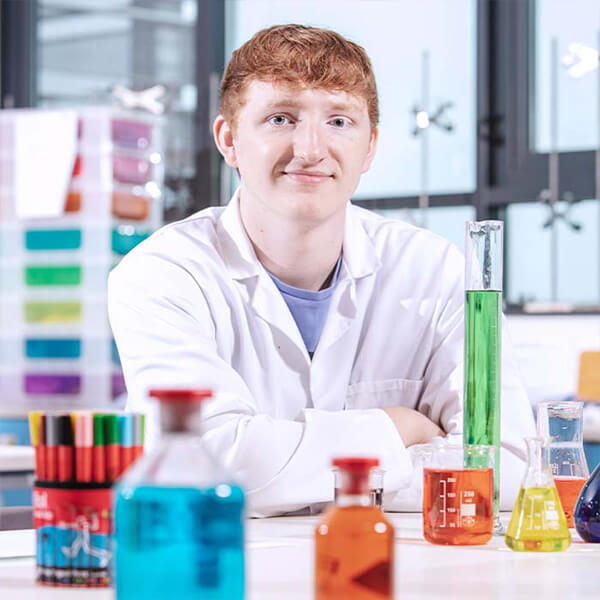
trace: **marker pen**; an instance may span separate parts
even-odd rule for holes
[[[75,426],[76,480],[79,482],[88,482],[92,481],[92,466],[94,433],[94,428],[93,415],[90,413],[78,413],[76,416]]]
[[[58,471],[58,480],[62,482],[73,480],[74,472],[74,439],[72,421],[70,415],[59,415],[56,420],[58,445],[57,449]]]
[[[134,448],[133,453],[135,461],[143,454],[144,448],[144,435],[145,415],[140,413],[133,413],[134,422],[133,439]]]
[[[46,477],[47,481],[53,481],[57,480],[58,472],[58,457],[57,453],[58,439],[57,423],[58,415],[48,414],[45,420],[46,462]]]
[[[131,414],[121,414],[117,416],[119,437],[120,455],[120,469],[119,476],[125,472],[134,461],[134,452],[133,448],[134,444],[134,416]]]
[[[37,480],[42,481],[46,478],[45,457],[45,416],[43,411],[30,411],[29,416],[30,440],[35,452],[35,475]]]
[[[103,419],[104,425],[104,433],[105,453],[107,480],[113,483],[119,476],[119,466],[120,458],[117,414],[106,414]]]
[[[93,414],[93,421],[93,481],[96,482],[102,483],[106,482],[106,467],[104,441],[104,415],[98,414]]]

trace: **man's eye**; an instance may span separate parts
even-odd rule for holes
[[[337,128],[343,128],[347,126],[349,124],[347,119],[342,117],[338,117],[333,119],[332,118],[331,123]]]
[[[286,116],[282,115],[275,115],[270,119],[270,123],[271,123],[278,126],[285,125],[289,120]]]

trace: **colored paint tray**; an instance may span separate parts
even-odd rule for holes
[[[81,284],[82,278],[82,270],[80,265],[39,265],[33,266],[29,265],[24,268],[24,278],[26,286],[77,286]]]
[[[24,232],[24,245],[26,249],[31,251],[54,250],[75,250],[81,248],[82,240],[82,233],[80,229],[32,229]]]
[[[76,359],[81,357],[81,340],[74,338],[29,338],[25,340],[25,357],[32,359],[56,359],[61,358]]]
[[[27,323],[71,323],[81,321],[82,315],[82,306],[80,302],[68,302],[64,301],[60,302],[36,302],[30,301],[24,303],[24,318]]]
[[[124,219],[137,220],[143,220],[148,218],[150,210],[150,198],[142,195],[120,192],[114,192],[112,199],[112,212],[114,216]]]
[[[111,246],[114,253],[121,255],[125,255],[142,241],[149,237],[150,232],[146,230],[141,230],[137,229],[132,226],[121,226],[112,230],[112,244]]]
[[[79,394],[81,390],[81,378],[79,375],[67,374],[58,374],[40,373],[38,374],[26,374],[24,377],[24,391],[29,394],[36,395],[61,395],[65,394],[70,395]]]

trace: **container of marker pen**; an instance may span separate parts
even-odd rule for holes
[[[87,483],[50,481],[36,481],[33,490],[33,508],[34,526],[36,530],[36,550],[37,580],[40,584],[59,586],[104,587],[110,584],[111,537],[112,525],[111,484],[106,483],[100,484],[92,482]]]
[[[45,468],[36,470],[36,480],[33,491],[34,526],[36,531],[37,582],[48,585],[69,586],[107,586],[109,582],[110,544],[109,536],[112,528],[112,516],[110,484],[106,482],[94,484],[87,480],[91,467],[88,452],[75,452],[77,446],[90,445],[93,435],[91,415],[67,414],[49,414],[45,416],[45,441],[50,450],[44,453]]]
[[[45,433],[52,449],[49,455],[45,453],[45,477],[41,476],[42,471],[37,470],[33,493],[34,523],[36,530],[37,581],[42,584],[56,586],[105,587],[110,584],[110,564],[112,557],[112,542],[113,520],[111,487],[114,482],[107,477],[106,462],[113,459],[107,456],[105,440],[114,440],[111,423],[118,423],[116,415],[100,415],[89,413],[77,413],[70,415],[44,415],[46,422]],[[33,418],[34,425],[41,421],[38,416]],[[41,442],[38,434],[35,441]],[[49,460],[54,461],[52,465],[47,464]]]

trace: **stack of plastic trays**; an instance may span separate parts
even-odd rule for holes
[[[14,155],[14,121],[21,111],[0,110],[0,407],[39,408],[107,407],[126,390],[109,324],[106,307],[106,285],[109,271],[126,253],[160,226],[162,220],[161,193],[163,181],[160,123],[155,117],[107,107],[79,108],[78,149],[64,214],[56,218],[18,219],[15,213],[15,196],[11,178]]]

